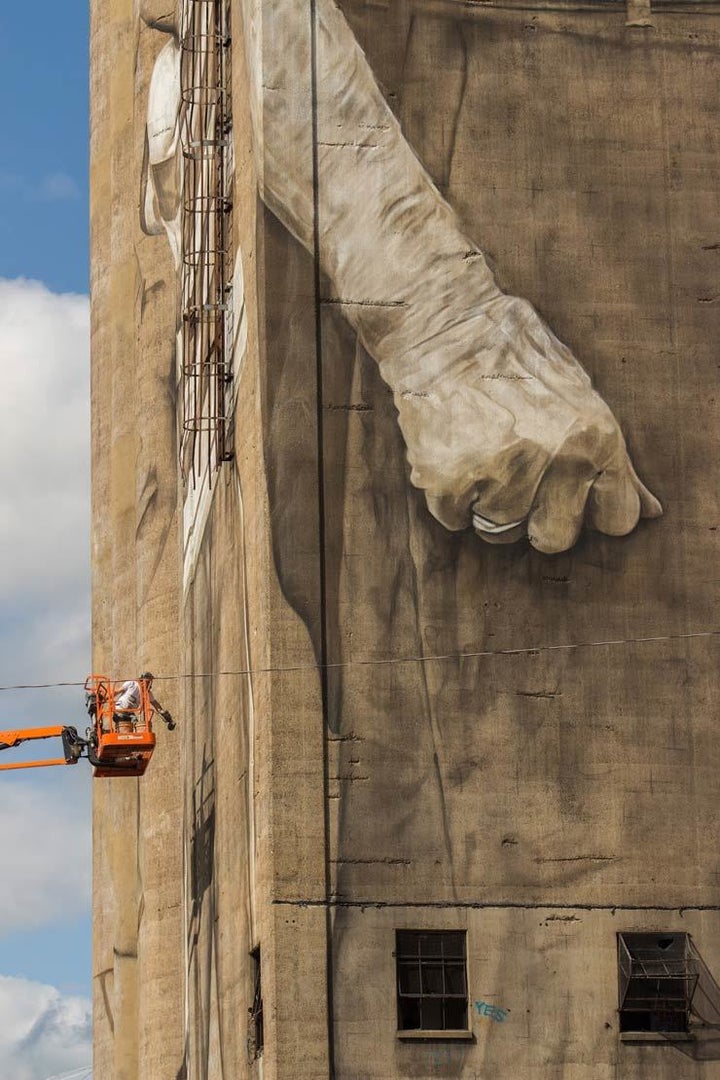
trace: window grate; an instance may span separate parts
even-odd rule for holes
[[[698,965],[687,934],[620,933],[618,939],[620,1030],[624,1032],[687,1032],[689,1028],[691,1006],[699,975]]]
[[[399,1030],[435,1030],[440,1031],[467,1030],[468,1006],[466,963],[466,935],[464,931],[396,931],[397,1006]]]
[[[258,947],[250,954],[253,961],[253,980],[254,984],[253,997],[253,1004],[249,1010],[250,1016],[249,1057],[253,1061],[262,1055],[264,1047],[264,1031],[261,962],[260,948]]]

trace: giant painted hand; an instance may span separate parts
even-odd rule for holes
[[[638,479],[631,464],[616,420],[570,352],[554,337],[528,302],[501,294],[477,306],[460,325],[454,324],[427,344],[432,349],[409,375],[401,375],[393,381],[400,423],[406,441],[413,483],[424,491],[430,512],[450,530],[464,529],[471,519],[478,533],[490,542],[508,543],[527,533],[533,546],[547,553],[564,551],[575,543],[584,520],[611,536],[631,532],[640,517],[660,514],[660,506]]]
[[[309,0],[244,0],[246,41],[254,88],[254,119],[263,197],[288,228],[313,251],[313,97],[318,141],[317,200],[320,265],[333,287],[332,303],[339,303],[394,393],[414,484],[424,491],[430,512],[450,530],[473,525],[486,540],[508,542],[527,532],[534,547],[547,552],[563,551],[574,544],[584,521],[613,536],[631,532],[640,516],[659,516],[662,507],[636,477],[617,422],[570,351],[557,340],[528,303],[500,292],[478,248],[470,241],[405,140],[346,21],[331,0],[317,0],[317,77],[312,85]]]

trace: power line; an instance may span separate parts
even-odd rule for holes
[[[47,1080],[92,1080],[93,1074],[91,1067],[84,1067],[82,1068],[61,1074],[55,1074],[51,1077]]]
[[[247,675],[303,673],[320,670],[430,663],[435,662],[450,662],[466,659],[531,655],[548,652],[607,647],[632,644],[654,644],[699,639],[720,638],[720,629],[677,634],[644,636],[508,648],[458,652],[432,655],[376,658],[331,662],[323,664],[304,664],[176,674],[154,676],[154,681],[174,681]],[[0,686],[0,692],[84,686],[84,680],[8,685]]]

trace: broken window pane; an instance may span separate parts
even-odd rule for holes
[[[444,1030],[465,1030],[467,1027],[467,999],[445,999],[444,1008]]]
[[[422,1026],[423,1030],[444,1030],[443,1007],[442,998],[422,998]]]
[[[399,995],[399,1000],[398,1026],[400,1030],[416,1030],[422,1028],[421,1019],[421,1007],[419,998],[404,998]]]
[[[421,990],[420,981],[420,970],[417,961],[406,962],[404,961],[398,961],[398,977],[400,993],[404,994],[415,995],[420,994]]]
[[[465,966],[455,963],[447,963],[445,966],[445,993],[449,995],[466,995],[465,977]]]
[[[422,993],[425,995],[438,995],[442,996],[444,990],[443,981],[443,964],[423,964],[422,973]]]

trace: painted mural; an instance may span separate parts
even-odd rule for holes
[[[719,487],[711,485],[718,311],[712,280],[720,230],[720,199],[712,179],[719,138],[707,57],[674,14],[632,35],[618,5],[591,4],[579,13],[425,0],[385,4],[246,0],[232,9],[244,42],[261,206],[258,240],[263,308],[258,312],[264,457],[275,571],[284,599],[306,626],[318,665],[328,743],[329,868],[339,1012],[356,1008],[341,988],[356,985],[349,906],[418,891],[440,904],[521,894],[607,903],[624,893],[644,854],[645,824],[625,804],[652,728],[676,746],[673,726],[694,659],[668,643],[661,687],[657,652],[611,646],[677,636],[712,624],[715,598],[700,569],[713,560]],[[143,204],[147,231],[165,231],[179,266],[182,256],[178,21],[165,24],[149,98]],[[191,618],[201,624],[210,574],[202,560],[205,529],[228,542],[244,528],[240,481],[230,494],[208,484],[201,514],[186,514],[186,593]],[[192,916],[206,951],[196,993],[212,998],[213,931],[203,905],[211,894],[215,818],[212,734],[197,732],[198,807],[212,807],[196,829],[202,866],[193,880]],[[657,846],[692,845],[692,825],[653,818]],[[243,602],[243,662],[252,668],[246,578],[232,582]],[[203,671],[212,663],[211,634],[193,639],[193,662]],[[514,1005],[502,995],[502,1006],[476,1001],[478,1017],[505,1021]],[[232,304],[244,312],[242,268],[233,277]],[[684,889],[681,867],[669,868],[666,888]],[[244,331],[232,354],[237,374],[247,345]],[[694,71],[692,99],[674,92]],[[585,781],[608,774],[615,794]],[[252,687],[245,686],[244,716],[253,715]],[[217,711],[209,692],[197,715]],[[242,843],[252,863],[253,824]],[[226,588],[217,607],[233,602]]]
[[[309,252],[317,250],[320,269],[331,289],[323,304],[337,304],[391,390],[410,465],[410,481],[424,493],[430,513],[450,531],[472,528],[491,543],[508,543],[527,536],[534,548],[550,553],[566,550],[576,542],[584,522],[609,535],[626,535],[642,516],[658,517],[662,507],[637,477],[617,422],[580,364],[527,302],[502,292],[476,239],[441,193],[404,134],[345,18],[331,0],[317,0],[315,36],[308,7],[289,2],[268,5],[247,2],[244,10],[252,87],[256,153],[261,167],[261,191],[266,203]],[[180,48],[174,35],[159,54],[150,92],[148,112],[148,174],[144,202],[148,232],[164,227],[178,265],[181,261]]]

